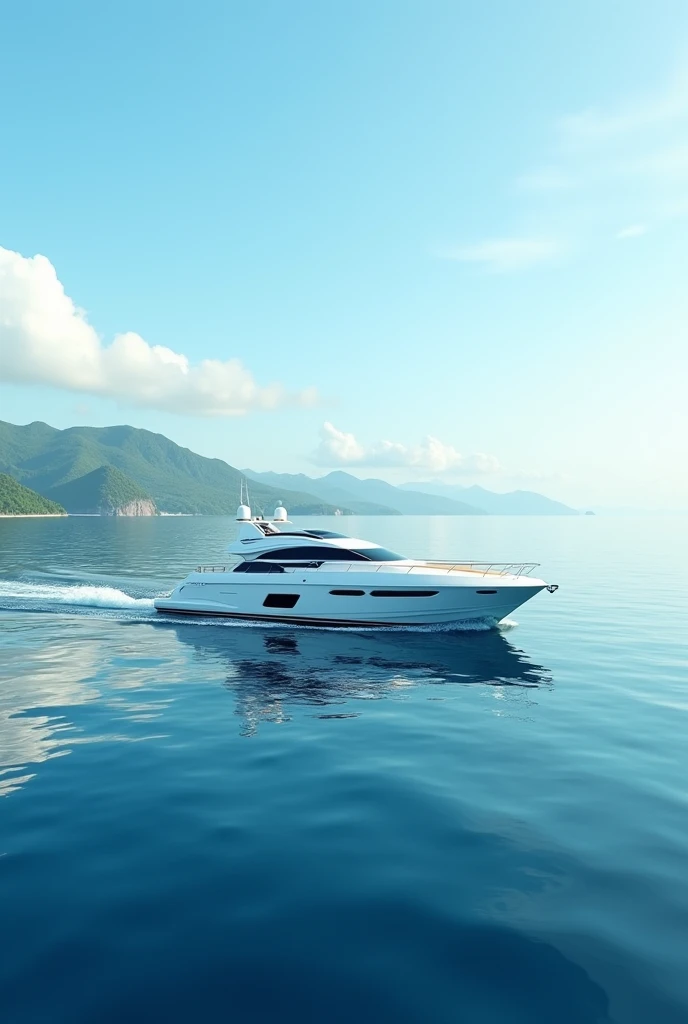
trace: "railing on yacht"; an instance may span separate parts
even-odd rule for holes
[[[346,562],[337,560],[331,561],[314,561],[310,565],[290,566],[287,562],[280,563],[285,571],[336,571],[393,572],[404,574],[413,573],[421,573],[428,569],[449,572],[473,573],[480,576],[528,575],[540,564],[531,562],[509,563],[467,561],[463,562],[439,561],[430,561],[409,565],[402,563],[387,562],[378,564],[361,561]],[[223,573],[232,571],[237,567],[236,563],[227,565],[201,565],[194,570],[199,573]],[[262,561],[268,571],[272,562],[266,559]],[[275,557],[274,562],[279,562]]]
[[[429,561],[422,564],[422,568],[437,568],[452,571],[471,572],[483,575],[512,575],[517,576],[528,575],[539,566],[539,563],[527,562],[505,563],[493,562],[462,562],[454,563],[446,561]]]

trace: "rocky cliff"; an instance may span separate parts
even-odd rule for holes
[[[126,516],[152,516],[157,514],[157,510],[154,502],[150,499],[137,499],[128,502],[115,509],[101,509],[101,514],[107,515]]]

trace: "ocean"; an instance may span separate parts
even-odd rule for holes
[[[686,1024],[688,1009],[688,551],[685,518],[400,517],[317,519],[318,527],[343,529],[414,557],[540,562],[542,577],[561,586],[557,594],[540,594],[497,630],[337,630],[182,619],[156,615],[151,602],[200,562],[220,561],[236,525],[225,518],[70,519],[0,519],[0,1021],[4,1024],[93,1024],[195,1021],[442,1024]]]

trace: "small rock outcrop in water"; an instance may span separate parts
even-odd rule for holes
[[[55,496],[70,513],[112,516],[147,516],[156,515],[157,511],[154,501],[136,482],[114,467],[108,466],[101,466],[96,469],[50,490],[51,497]]]

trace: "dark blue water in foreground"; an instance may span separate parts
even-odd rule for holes
[[[324,631],[155,619],[150,602],[198,562],[218,559],[234,525],[224,519],[0,520],[0,952],[1,1024],[187,1021],[523,1024],[684,1024],[688,1017],[688,594],[687,519],[347,519],[347,528],[411,555],[542,561],[544,576],[562,586],[514,613],[517,623],[492,632]]]

